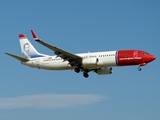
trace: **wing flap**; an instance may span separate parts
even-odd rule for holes
[[[22,62],[26,62],[30,60],[27,59],[22,57],[12,54],[6,52],[4,53]]]

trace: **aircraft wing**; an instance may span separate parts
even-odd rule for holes
[[[58,56],[56,57],[60,57],[65,61],[69,61],[70,65],[74,66],[78,64],[78,63],[82,61],[82,57],[76,55],[61,49],[56,47],[57,46],[53,46],[39,39],[36,35],[32,29],[31,31],[32,35],[34,39],[34,40],[48,48],[54,51],[54,53]]]
[[[5,54],[6,54],[22,62],[26,62],[30,60],[27,59],[22,57],[12,54],[6,52]]]

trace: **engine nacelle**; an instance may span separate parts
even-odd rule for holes
[[[100,68],[102,69],[97,69],[95,72],[99,75],[112,74],[113,70],[112,72],[112,68]]]
[[[84,68],[87,67],[88,68],[97,67],[98,59],[99,58],[85,58],[82,60],[82,64]]]

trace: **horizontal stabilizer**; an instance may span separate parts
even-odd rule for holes
[[[6,54],[22,62],[26,62],[30,60],[27,59],[22,57],[12,54],[6,52],[5,54]]]

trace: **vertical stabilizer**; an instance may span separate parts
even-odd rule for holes
[[[42,57],[46,56],[46,55],[38,53],[37,51],[29,41],[24,34],[19,34],[20,43],[21,49],[23,56],[23,57],[28,58]]]

